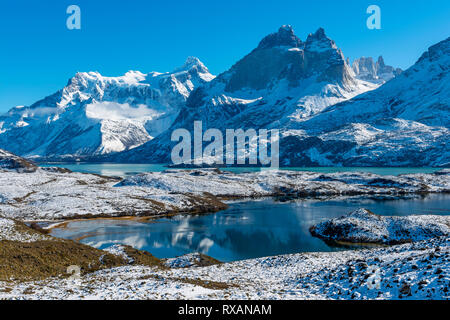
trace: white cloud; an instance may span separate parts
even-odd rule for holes
[[[139,105],[136,107],[132,106],[127,103],[123,104],[112,102],[98,102],[86,106],[86,114],[89,118],[98,119],[114,120],[137,119],[143,119],[150,120],[160,115],[157,111],[149,108],[145,105]]]

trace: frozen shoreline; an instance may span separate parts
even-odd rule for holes
[[[365,195],[374,196],[403,196],[415,194],[450,193],[450,170],[443,170],[429,174],[412,174],[396,176],[382,176],[370,173],[344,172],[326,174],[322,173],[286,171],[269,171],[236,174],[213,169],[191,170],[171,170],[136,175],[123,180],[91,174],[69,172],[54,168],[37,168],[35,172],[23,173],[11,170],[0,169],[0,215],[24,221],[56,221],[86,218],[139,216],[157,216],[182,213],[202,213],[215,212],[226,208],[225,200],[236,199],[251,199],[266,197],[275,197],[288,200],[308,197]]]
[[[417,227],[418,220],[429,237],[416,237],[410,240],[418,242],[366,250],[296,254],[262,258],[228,263],[199,266],[198,262],[203,260],[195,254],[167,260],[164,268],[140,264],[134,258],[147,255],[142,252],[133,257],[127,256],[127,251],[116,248],[104,252],[95,260],[100,270],[82,275],[79,282],[59,277],[30,281],[0,281],[0,299],[255,299],[449,299],[450,275],[450,239],[447,234],[427,233],[433,220],[418,217],[413,221]],[[20,221],[61,221],[67,219],[130,216],[158,216],[170,213],[193,212],[203,213],[225,209],[224,200],[243,198],[251,199],[274,196],[289,199],[306,197],[363,195],[380,196],[401,196],[417,194],[450,192],[449,169],[430,174],[414,174],[395,176],[383,176],[367,173],[323,173],[280,171],[236,174],[209,169],[197,170],[168,170],[164,172],[137,175],[123,180],[50,168],[36,168],[15,158],[0,170],[0,241],[6,241],[14,253],[14,246],[48,244],[81,246],[71,241],[57,239],[28,230]],[[384,220],[373,221],[362,215],[353,226],[360,237],[374,236],[378,240],[386,234],[383,230],[392,231],[391,225]],[[116,257],[116,268],[104,265],[102,254]],[[99,256],[99,250],[82,246],[83,250],[95,252],[94,258]],[[364,229],[368,225],[381,232]]]

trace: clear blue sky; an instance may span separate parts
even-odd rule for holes
[[[255,47],[264,36],[275,31],[283,24],[291,24],[300,38],[305,39],[308,33],[314,32],[318,27],[324,27],[328,35],[335,40],[346,56],[352,59],[361,56],[384,56],[386,63],[404,68],[412,65],[429,46],[450,36],[450,0],[391,0],[387,1],[343,0],[314,1],[310,0],[165,0],[39,0],[1,0],[0,8],[0,113],[18,105],[28,105],[62,88],[77,71],[97,71],[108,76],[120,75],[129,70],[152,71],[169,71],[182,64],[188,55],[198,56],[215,75],[225,70]],[[79,5],[82,12],[82,30],[69,31],[66,27],[66,8],[71,4]],[[382,13],[382,30],[367,30],[366,25],[366,8],[372,4],[380,5]]]

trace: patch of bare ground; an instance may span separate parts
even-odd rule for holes
[[[188,195],[192,205],[189,210],[181,212],[174,212],[177,213],[203,214],[218,212],[227,209],[228,205],[224,203],[215,196],[205,191],[202,196],[192,194],[188,194]]]
[[[123,246],[125,254],[130,258],[132,258],[133,262],[132,264],[137,265],[143,265],[153,267],[157,267],[165,269],[166,267],[162,264],[160,260],[149,253],[145,251],[138,250],[130,246]]]
[[[122,258],[101,250],[79,243],[69,240],[58,239],[47,236],[49,240],[42,240],[28,243],[8,240],[0,241],[0,281],[5,281],[16,280],[23,281],[42,280],[51,277],[68,277],[67,268],[73,265],[79,266],[82,274],[90,273],[103,269],[107,269],[130,264]],[[164,268],[159,259],[146,252],[140,251],[130,247],[125,250],[129,256],[133,258],[135,264]],[[18,224],[16,228],[18,232],[35,233],[40,233],[24,224]]]
[[[40,241],[26,243],[14,241],[0,241],[0,281],[17,280],[41,280],[50,277],[69,275],[66,272],[68,267],[75,264],[81,268],[82,273],[88,273],[107,268],[123,265],[124,263],[123,259],[96,249],[68,240],[42,240]]]
[[[200,260],[199,261],[195,263],[195,265],[201,267],[205,267],[215,265],[222,264],[222,262],[209,256],[208,256],[201,253],[198,255],[200,256]]]

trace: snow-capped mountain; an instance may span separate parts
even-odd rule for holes
[[[230,128],[272,128],[289,127],[291,122],[303,121],[320,112],[329,106],[349,99],[364,92],[375,89],[377,85],[357,79],[352,69],[348,64],[342,52],[326,34],[322,27],[303,41],[296,36],[291,26],[284,25],[276,32],[265,37],[254,50],[212,81],[194,90],[191,94],[185,106],[168,131],[152,141],[134,150],[111,157],[114,161],[159,162],[166,162],[170,160],[170,151],[173,144],[170,140],[171,132],[178,127],[192,130],[194,121],[203,120],[204,129],[211,128],[225,129]]]
[[[171,150],[176,143],[171,141],[171,133],[178,128],[188,129],[192,134],[194,121],[203,121],[203,131],[214,127],[225,133],[225,129],[279,129],[281,133],[280,148],[280,166],[450,166],[450,152],[448,144],[450,122],[449,105],[450,38],[430,47],[414,65],[404,72],[386,65],[380,56],[376,64],[372,59],[357,59],[352,68],[334,41],[328,38],[322,27],[304,41],[297,37],[291,26],[282,26],[278,31],[265,37],[256,48],[225,72],[215,78],[197,58],[189,58],[183,66],[170,73],[148,73],[130,72],[118,78],[104,77],[97,73],[79,73],[61,90],[29,107],[16,107],[0,119],[0,147],[23,156],[60,157],[65,155],[103,161],[158,163],[170,163]]]
[[[202,120],[203,116],[207,115],[208,126],[219,128],[223,127],[225,121],[227,125],[239,123],[244,127],[258,128],[283,119],[305,119],[338,102],[343,101],[369,90],[376,89],[375,85],[356,79],[351,68],[346,62],[342,51],[336,46],[335,42],[325,35],[325,31],[321,27],[315,34],[310,34],[305,42],[301,41],[295,34],[291,26],[282,26],[277,33],[271,34],[264,38],[256,49],[239,61],[227,71],[218,76],[215,80],[195,90],[188,100],[188,109],[189,114],[196,113],[197,120]]]
[[[402,69],[386,65],[382,56],[381,55],[375,63],[374,59],[370,57],[362,57],[355,60],[352,65],[352,68],[355,73],[357,78],[366,81],[377,84],[383,84],[388,81],[396,77],[402,73]]]
[[[330,107],[323,112],[307,120],[291,127],[293,134],[289,134],[289,130],[285,131],[285,137],[281,143],[283,150],[284,165],[361,166],[450,166],[450,147],[448,140],[450,133],[450,38],[447,39],[429,48],[414,65],[397,77],[375,90],[361,95],[350,100]],[[304,136],[294,135],[300,131]]]
[[[170,132],[180,127],[192,130],[193,120],[202,120],[204,128],[234,129],[241,128],[279,128],[282,134],[280,144],[280,165],[285,166],[450,166],[450,148],[448,143],[450,120],[449,112],[450,100],[449,80],[450,58],[450,38],[430,47],[413,66],[375,90],[361,94],[347,101],[337,103],[359,90],[363,91],[368,89],[366,82],[360,82],[343,58],[342,53],[321,29],[304,42],[294,36],[289,27],[282,27],[278,33],[265,38],[255,50],[213,81],[193,91],[185,107],[169,130],[154,140],[134,150],[120,154],[113,160],[142,162],[151,161],[170,162],[170,153],[173,145],[170,141]]]
[[[136,71],[131,71],[120,77],[106,77],[96,72],[77,73],[63,89],[29,107],[17,107],[0,117],[0,146],[22,156],[55,158],[88,156],[118,152],[134,148],[150,140],[164,131],[171,125],[193,89],[213,79],[207,68],[197,58],[189,57],[183,66],[169,73],[153,72],[146,74]]]

